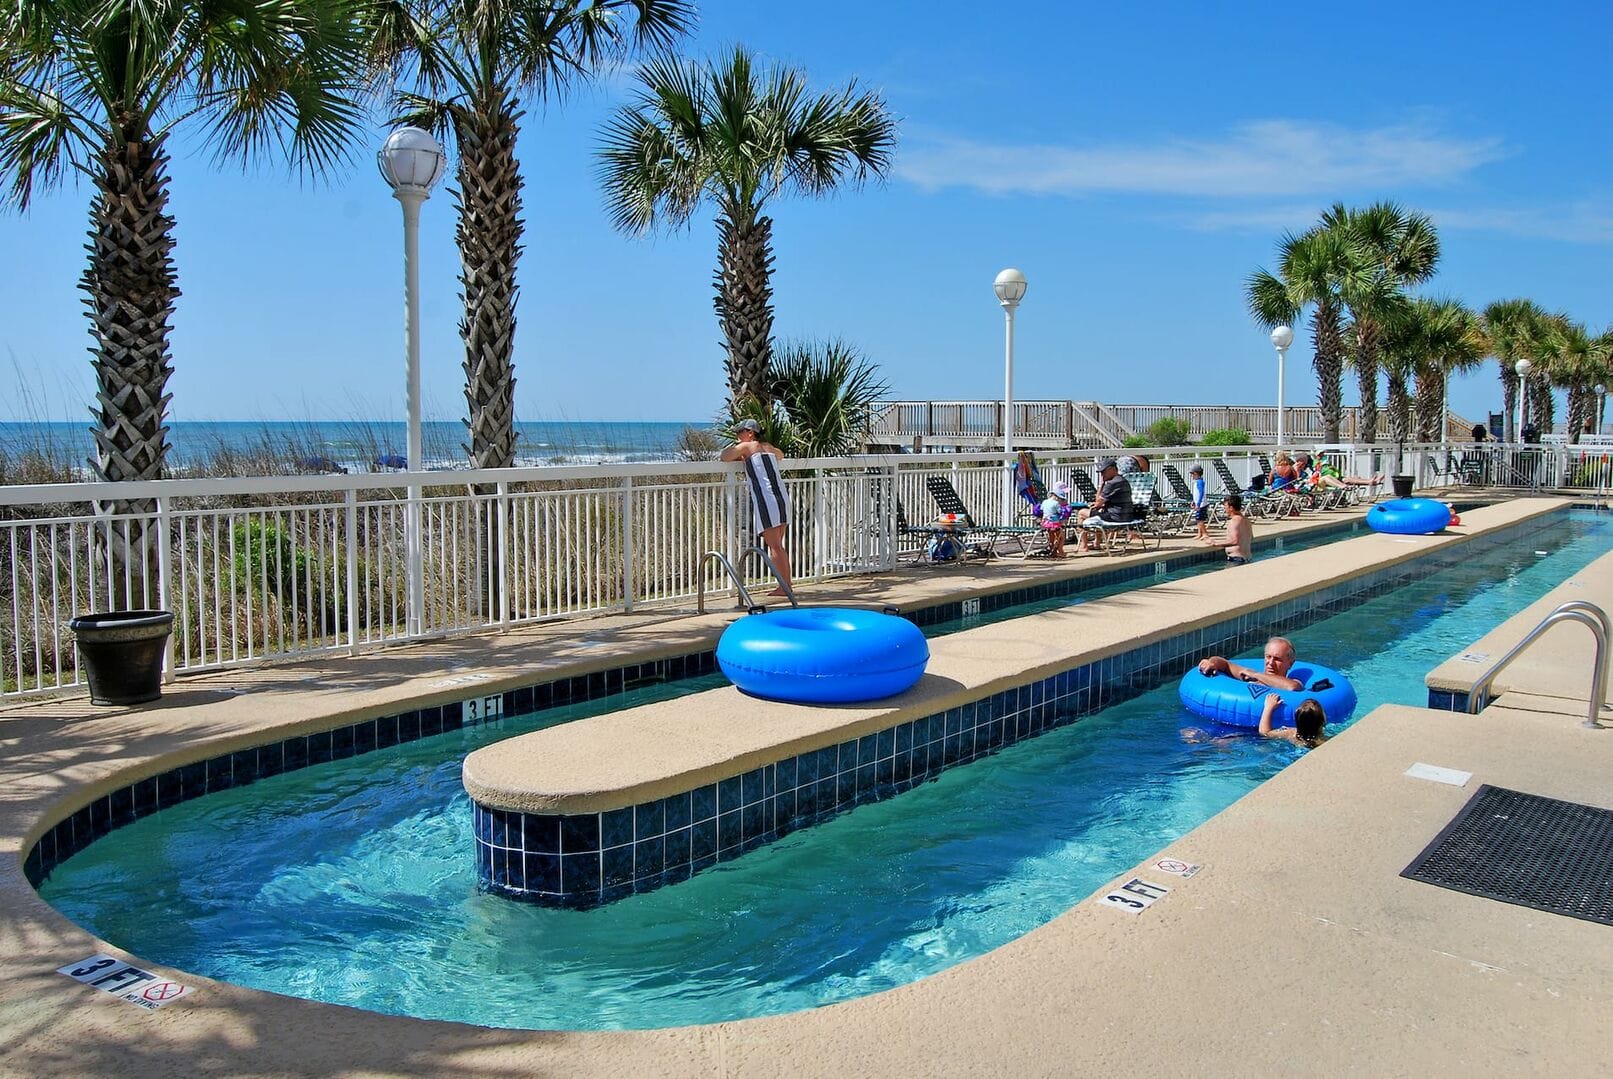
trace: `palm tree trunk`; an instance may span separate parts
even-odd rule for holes
[[[769,373],[773,314],[771,302],[771,276],[774,261],[771,246],[771,219],[765,216],[736,218],[725,211],[718,216],[719,246],[719,267],[715,278],[716,294],[714,305],[725,338],[731,403],[752,397],[765,411],[772,408]]]
[[[1378,420],[1377,413],[1378,363],[1377,358],[1377,328],[1373,323],[1357,320],[1356,325],[1356,339],[1355,362],[1358,377],[1359,399],[1357,440],[1368,445],[1376,442]]]
[[[1388,382],[1388,410],[1389,434],[1392,441],[1399,443],[1410,440],[1412,425],[1412,399],[1407,387],[1402,379],[1391,377]]]
[[[507,468],[515,463],[514,375],[513,352],[518,294],[515,271],[522,251],[521,180],[515,154],[518,114],[512,101],[499,92],[473,109],[452,114],[459,153],[456,240],[460,253],[464,309],[460,329],[463,342],[468,443],[463,446],[472,468]],[[504,581],[498,524],[501,502],[490,496],[478,508],[471,592],[481,616],[496,616]],[[496,489],[477,484],[474,494],[492,496]]]
[[[1442,414],[1444,390],[1443,378],[1439,372],[1427,370],[1418,370],[1415,377],[1416,419],[1416,440],[1424,443],[1436,441],[1443,442],[1446,419]]]
[[[1338,443],[1342,414],[1342,392],[1341,388],[1343,347],[1338,308],[1319,305],[1312,318],[1313,338],[1313,364],[1318,384],[1318,404],[1323,427],[1323,443]]]
[[[152,137],[144,122],[134,120],[117,129],[99,153],[94,180],[99,193],[92,207],[88,266],[81,280],[93,336],[92,360],[97,378],[96,455],[89,463],[96,480],[113,482],[161,479],[165,473],[167,381],[172,372],[169,344],[170,320],[179,292],[172,256],[174,219],[165,212],[168,197],[164,137]],[[115,610],[155,605],[156,553],[148,520],[138,516],[98,532],[111,585],[108,601]],[[154,515],[157,507],[153,499],[136,499],[97,504],[97,513]]]
[[[1507,442],[1516,441],[1517,435],[1515,421],[1519,381],[1510,363],[1503,359],[1500,361],[1500,376],[1503,394],[1503,440]]]
[[[1587,422],[1591,419],[1591,392],[1571,386],[1568,390],[1568,415],[1569,443],[1575,445],[1579,443]]]
[[[460,330],[465,349],[468,446],[464,446],[472,468],[510,468],[515,459],[513,342],[516,328],[516,269],[521,252],[521,180],[515,156],[517,128],[514,104],[501,95],[497,100],[482,103],[476,110],[455,113],[455,133],[459,152],[456,241],[461,255],[464,310]]]
[[[1532,372],[1528,379],[1531,383],[1528,398],[1528,415],[1542,435],[1553,430],[1555,419],[1555,404],[1552,386],[1544,374],[1537,375]]]

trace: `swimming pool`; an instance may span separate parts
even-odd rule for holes
[[[113,942],[160,962],[255,987],[385,1011],[512,1027],[640,1027],[709,1021],[802,1008],[903,984],[1001,944],[1055,916],[1124,869],[1201,822],[1294,759],[1291,748],[1250,740],[1189,742],[1173,682],[1070,726],[1014,746],[890,800],[866,806],[677,885],[586,912],[534,908],[476,894],[458,760],[467,750],[510,731],[471,730],[300,771],[175,807],[112,833],[57,868],[41,890],[59,909]],[[1423,704],[1422,673],[1610,547],[1607,525],[1588,514],[1574,514],[1564,528],[1534,533],[1520,545],[1496,548],[1293,634],[1305,655],[1319,650],[1362,690],[1361,715],[1385,700]],[[565,721],[583,710],[546,714],[545,723]],[[638,699],[682,690],[658,686]]]

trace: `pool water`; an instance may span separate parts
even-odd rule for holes
[[[583,912],[533,907],[478,893],[460,761],[468,751],[512,730],[460,732],[303,770],[176,806],[118,830],[59,866],[40,890],[59,910],[109,941],[150,960],[247,986],[385,1012],[523,1028],[640,1028],[717,1021],[811,1007],[905,984],[994,948],[1053,918],[1132,865],[1171,842],[1288,765],[1300,750],[1251,737],[1199,739],[1172,682],[1075,724],[1017,744],[886,801],[870,804],[672,886]],[[1344,670],[1360,691],[1359,717],[1383,702],[1425,704],[1424,673],[1609,549],[1613,531],[1606,519],[1577,510],[1562,523],[1423,578],[1293,634],[1300,653]],[[616,708],[687,691],[685,683],[615,699]],[[581,706],[544,714],[542,726],[587,713]],[[1273,559],[1268,572],[1299,572]]]

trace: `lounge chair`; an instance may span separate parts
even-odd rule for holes
[[[1255,488],[1244,489],[1234,477],[1223,459],[1213,459],[1211,463],[1223,485],[1220,497],[1237,492],[1244,497],[1244,512],[1252,517],[1273,517],[1284,516],[1294,504],[1290,496],[1280,493],[1274,494]]]
[[[926,478],[926,486],[941,513],[954,515],[962,522],[970,536],[979,536],[994,552],[997,541],[1004,536],[1013,539],[1023,553],[1027,553],[1029,540],[1041,532],[1040,526],[1018,525],[982,526],[967,508],[948,477],[941,475],[932,475]]]
[[[1096,515],[1088,517],[1081,526],[1097,543],[1099,549],[1109,552],[1123,552],[1128,549],[1132,540],[1137,539],[1145,548],[1148,536],[1154,536],[1157,547],[1162,541],[1162,534],[1149,524],[1155,479],[1152,473],[1127,473],[1124,477],[1132,487],[1132,514],[1124,520],[1108,520]]]

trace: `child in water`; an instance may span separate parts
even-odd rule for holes
[[[1286,740],[1305,748],[1315,748],[1328,739],[1325,730],[1326,717],[1321,705],[1315,698],[1306,698],[1293,711],[1294,727],[1273,729],[1272,722],[1275,711],[1282,699],[1278,693],[1267,693],[1257,733],[1263,737]]]

